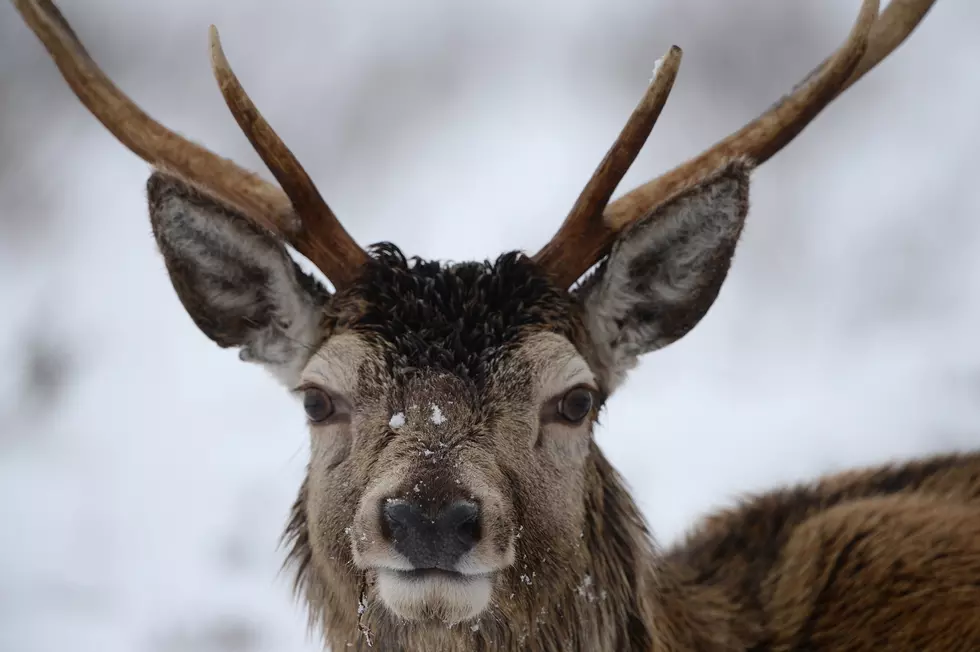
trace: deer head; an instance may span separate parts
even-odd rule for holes
[[[611,196],[655,124],[678,72],[681,50],[673,46],[658,64],[652,83],[553,239],[532,257],[510,252],[491,262],[448,264],[407,258],[390,243],[363,250],[344,229],[301,166],[254,106],[230,67],[212,27],[211,46],[213,70],[230,111],[276,179],[279,188],[173,133],[146,115],[104,76],[50,0],[13,0],[23,17],[43,42],[76,95],[119,140],[155,168],[147,187],[153,232],[178,296],[198,328],[219,346],[239,348],[243,360],[263,365],[300,399],[310,422],[311,460],[289,529],[301,582],[315,610],[332,627],[348,626],[358,600],[379,629],[419,631],[497,613],[497,622],[571,590],[585,571],[605,573],[608,586],[638,595],[644,575],[636,569],[646,536],[644,525],[590,436],[597,414],[640,356],[682,338],[704,317],[721,289],[747,215],[750,172],[782,149],[833,100],[898,46],[925,15],[933,1],[894,0],[880,16],[877,0],[863,0],[857,20],[845,43],[778,104],[705,152],[610,203]],[[304,255],[333,283],[333,293],[294,263],[287,245]],[[597,534],[598,518],[610,528]]]

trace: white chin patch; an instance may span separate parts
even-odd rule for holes
[[[399,617],[412,621],[439,620],[449,624],[455,624],[478,616],[489,604],[492,591],[492,578],[486,575],[463,575],[438,572],[404,572],[379,569],[377,585],[380,597],[385,606]]]

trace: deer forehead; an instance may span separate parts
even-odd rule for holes
[[[365,382],[394,387],[397,383],[407,396],[418,398],[431,397],[431,402],[411,407],[423,417],[437,426],[452,413],[458,413],[464,406],[452,399],[464,393],[472,384],[443,370],[424,370],[399,384],[396,371],[386,366],[384,348],[368,335],[352,332],[344,332],[328,339],[310,360],[302,374],[302,384],[312,383],[349,397],[356,396]],[[548,399],[571,387],[579,385],[594,385],[596,381],[592,369],[571,341],[553,331],[529,332],[514,342],[498,363],[496,376],[501,384],[527,386],[529,394],[518,397],[535,403]],[[397,420],[413,418],[411,414],[404,414]]]
[[[397,379],[407,372],[425,369],[437,374],[443,372],[467,381],[476,390],[484,389],[501,361],[509,359],[515,348],[523,347],[532,334],[553,331],[571,341],[584,331],[579,303],[566,290],[556,287],[533,262],[517,253],[503,255],[494,262],[472,262],[449,265],[417,259],[410,263],[394,246],[381,247],[377,256],[363,271],[356,285],[337,296],[328,311],[334,314],[335,332],[352,332],[363,336],[383,358],[382,366]]]

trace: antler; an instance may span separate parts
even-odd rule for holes
[[[171,131],[147,115],[127,96],[117,88],[92,59],[52,0],[12,0],[16,8],[47,49],[71,89],[88,110],[125,146],[152,166],[178,176],[203,192],[235,209],[253,222],[285,240],[310,260],[339,288],[349,284],[368,256],[352,239],[316,191],[302,167],[259,114],[241,88],[220,52],[216,37],[212,41],[217,76],[227,103],[244,131],[286,192],[263,180],[253,173]]]
[[[617,138],[582,191],[559,230],[549,243],[535,256],[535,260],[551,272],[556,281],[567,287],[596,261],[594,259],[581,269],[581,261],[576,258],[596,244],[596,227],[602,227],[602,213],[616,188],[642,148],[656,123],[672,89],[682,57],[682,50],[677,46],[673,46],[666,54],[656,62],[653,78],[646,92]]]
[[[125,146],[155,167],[177,175],[288,242],[324,272],[338,288],[350,284],[368,256],[349,235],[314,186],[305,170],[251,102],[224,56],[215,28],[211,33],[212,66],[224,98],[235,119],[286,192],[227,160],[171,131],[148,116],[101,72],[51,0],[12,0],[16,8],[43,43],[76,96]],[[648,90],[551,241],[533,257],[559,282],[568,286],[608,252],[617,232],[737,158],[755,166],[763,163],[793,140],[827,105],[897,48],[921,21],[936,0],[893,0],[879,18],[877,0],[863,0],[858,18],[846,42],[790,94],[752,122],[694,158],[609,204],[609,199],[649,136],[672,88],[682,53],[674,46],[663,59]]]
[[[260,113],[239,82],[222,50],[217,30],[212,24],[210,32],[210,43],[213,72],[228,107],[248,139],[290,198],[304,226],[295,236],[295,246],[311,259],[335,284],[345,285],[351,282],[358,269],[367,259],[367,255],[349,235],[322,197],[300,163]]]
[[[712,174],[734,159],[742,159],[755,166],[762,164],[788,144],[833,100],[897,48],[921,21],[936,0],[893,0],[879,18],[877,0],[863,0],[858,17],[845,43],[789,94],[756,119],[696,157],[635,189],[605,207],[592,205],[587,213],[578,209],[581,198],[553,239],[533,257],[559,283],[569,286],[608,252],[617,233],[636,220],[648,215],[656,208]],[[606,158],[619,148],[624,150],[619,156],[633,160],[642,144],[643,140],[624,140],[621,136]],[[640,105],[646,104],[652,85]],[[621,175],[610,182],[614,185],[621,179]],[[588,186],[582,195],[591,194]]]

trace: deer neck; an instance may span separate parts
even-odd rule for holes
[[[602,615],[608,624],[607,631],[596,633],[593,646],[586,644],[570,649],[593,650],[621,650],[649,652],[686,652],[692,650],[707,652],[732,652],[746,649],[742,643],[750,638],[751,623],[744,622],[725,588],[700,582],[695,571],[685,564],[682,556],[662,554],[637,507],[619,475],[597,449],[594,454],[596,481],[590,494],[588,531],[592,569],[615,594],[610,596],[612,609],[607,605],[590,613],[580,612],[582,619]]]

